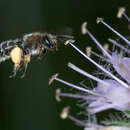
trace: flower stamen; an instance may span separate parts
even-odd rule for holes
[[[114,40],[110,38],[109,37],[108,41],[115,45],[126,52],[130,54],[130,50],[126,48],[118,43],[116,43],[118,42]]]
[[[68,82],[61,79],[57,77],[54,78],[56,79],[53,79],[64,84],[71,87],[81,91],[84,92],[86,92],[93,95],[98,95],[99,97],[99,95],[92,91],[81,87]]]
[[[68,67],[69,67],[74,70],[78,72],[83,75],[92,79],[105,85],[106,86],[111,84],[107,83],[104,81],[90,74],[79,68],[73,64],[72,63],[68,63]]]
[[[79,49],[73,44],[70,42],[69,44],[77,51],[87,59],[96,66],[104,72],[110,76],[118,82],[124,86],[124,87],[129,88],[129,85],[128,85],[117,77],[110,72],[108,71],[103,67],[97,63],[89,57]]]
[[[59,94],[58,91],[61,89],[57,89],[56,92],[56,100],[59,102],[59,100],[61,101],[60,97],[66,97],[80,99],[86,99],[86,95],[75,94],[71,93],[62,93],[61,90]],[[58,99],[58,100],[57,100],[57,99]]]
[[[120,7],[118,13],[117,14],[117,18],[122,18],[123,15],[130,24],[130,19],[125,12],[126,11],[125,7]]]
[[[64,107],[60,115],[62,119],[66,119],[67,118],[76,123],[77,125],[82,126],[86,128],[93,128],[91,127],[96,128],[100,128],[98,127],[102,128],[102,126],[94,124],[95,123],[88,123],[84,121],[79,121],[81,120],[77,119],[71,115],[69,113],[70,107],[68,106],[66,107]]]
[[[86,26],[86,32],[90,37],[96,44],[103,52],[109,59],[112,59],[111,55],[105,50],[99,42],[98,40],[97,42],[97,40],[90,32],[87,28]],[[81,27],[85,24],[83,22],[83,25]],[[85,27],[84,28],[85,30]]]
[[[102,23],[104,25],[113,32],[117,35],[129,45],[130,45],[130,41],[125,38],[124,36],[119,33],[109,25],[105,22],[104,21],[102,18],[97,18],[97,23]]]

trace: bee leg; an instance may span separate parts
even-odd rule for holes
[[[40,49],[40,53],[38,57],[39,60],[43,60],[42,59],[46,53],[48,51],[45,49]]]
[[[21,77],[22,78],[26,77],[25,76],[28,65],[28,64],[31,60],[31,55],[29,54],[24,56],[23,65],[23,73]]]
[[[21,66],[22,60],[23,50],[17,46],[16,46],[11,50],[10,55],[11,59],[14,64],[13,75],[10,76],[10,78],[17,76],[16,75],[16,74],[20,68]]]
[[[14,64],[13,74],[8,77],[11,78],[15,78],[16,74],[20,68],[20,64]]]

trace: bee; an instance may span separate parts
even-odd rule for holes
[[[56,52],[57,50],[57,45],[59,42],[63,42],[63,43],[69,39],[73,39],[73,36],[69,35],[55,35],[47,33],[33,32],[35,33],[26,34],[21,38],[18,39],[5,41],[1,42],[0,47],[0,63],[6,61],[6,60],[11,59],[14,64],[13,73],[10,77],[15,77],[18,71],[22,69],[23,71],[23,73],[21,77],[22,78],[25,76],[28,64],[34,56],[38,56],[38,59],[42,59],[42,57],[48,52],[46,51]]]

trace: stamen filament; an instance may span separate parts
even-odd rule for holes
[[[92,54],[97,57],[105,61],[110,63],[110,60],[109,60],[102,56],[93,51],[91,51]]]
[[[119,33],[109,25],[105,22],[102,20],[100,22],[113,32],[117,35],[129,45],[130,45],[130,41],[127,40],[124,36]]]
[[[86,96],[84,95],[76,94],[64,93],[60,93],[59,97],[60,96],[65,97],[78,98],[86,99]]]
[[[125,12],[124,14],[123,12],[123,15],[127,20],[130,24],[130,19]]]
[[[77,86],[68,82],[65,81],[59,78],[56,78],[54,79],[68,86],[72,86],[71,87],[81,91],[86,92],[93,95],[99,95],[90,90],[84,89],[86,88],[82,88],[79,86]]]
[[[68,67],[69,67],[74,70],[82,74],[83,75],[92,79],[103,84],[107,86],[107,85],[111,85],[110,84],[92,75],[79,68],[73,64],[72,63],[68,63]]]
[[[104,72],[110,76],[118,82],[124,86],[124,87],[129,88],[129,86],[124,82],[117,77],[112,74],[112,73],[108,71],[100,65],[93,60],[84,53],[73,44],[70,42],[69,43],[70,45],[82,55],[92,63],[99,68]]]
[[[81,126],[86,127],[88,125],[83,121],[81,121],[70,115],[68,115],[68,118],[77,124]]]
[[[128,53],[130,53],[130,50],[129,50],[118,43],[114,40],[110,38],[107,40],[112,43],[123,50]]]
[[[97,41],[95,37],[92,35],[88,29],[86,29],[87,34],[90,36],[90,37],[96,44],[104,53],[105,55],[106,53],[106,56],[110,59],[112,59],[111,55],[105,50],[99,42],[100,41]]]
[[[113,104],[105,104],[107,105],[103,105],[99,107],[91,108],[90,106],[90,112],[92,108],[93,110],[92,109],[94,115],[94,113],[97,113],[101,111],[109,109],[114,108],[115,105]]]
[[[77,119],[69,114],[68,117],[68,118],[77,124],[84,127],[89,129],[90,127],[90,129],[93,128],[102,129],[103,127],[104,126],[97,125],[93,123],[88,123],[84,121],[81,121]]]

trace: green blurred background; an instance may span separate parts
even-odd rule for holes
[[[92,72],[92,66],[70,47],[68,47],[61,45],[58,52],[54,53],[48,52],[48,53],[41,62],[35,58],[32,61],[29,65],[25,79],[20,79],[19,75],[14,79],[10,79],[8,75],[12,75],[13,65],[11,61],[8,61],[0,65],[0,130],[71,130],[73,129],[78,130],[83,128],[79,127],[69,120],[64,121],[60,119],[59,114],[63,106],[68,105],[72,105],[73,107],[73,102],[70,100],[64,102],[64,100],[60,103],[55,102],[55,87],[62,87],[62,84],[55,83],[48,87],[48,79],[56,72],[60,73],[62,78],[77,84],[81,81],[85,79],[84,77],[71,71],[67,66],[68,61],[72,62],[87,70],[88,72]],[[103,44],[109,36],[116,37],[109,31],[102,25],[97,25],[95,21],[97,17],[103,17],[109,23],[118,30],[127,35],[127,20],[120,20],[115,17],[119,6],[125,6],[127,9],[127,14],[130,14],[130,1],[128,0],[0,0],[0,41],[22,37],[24,34],[36,31],[53,31],[63,27],[71,27],[74,33],[73,33],[77,41],[77,46],[83,49],[88,45],[94,46],[89,38],[83,37],[80,33],[80,27],[83,21],[87,21],[90,29]],[[76,113],[79,109],[75,106],[71,112],[74,116],[78,117]],[[71,90],[66,87],[62,89],[65,91]]]

